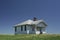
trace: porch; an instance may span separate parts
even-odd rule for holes
[[[35,30],[36,34],[43,34],[43,28],[41,27],[36,27]]]

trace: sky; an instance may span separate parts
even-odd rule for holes
[[[46,29],[46,32],[49,33],[56,34],[60,34],[60,0],[0,0],[0,34],[14,34],[14,25],[22,22],[29,19],[33,19],[33,17],[35,17],[39,19],[43,19],[48,25]]]

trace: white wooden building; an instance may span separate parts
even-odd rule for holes
[[[30,19],[18,24],[14,26],[15,30],[15,34],[43,34],[47,32],[45,32],[47,24],[43,21],[45,20],[38,20],[35,18],[32,20],[30,20]]]

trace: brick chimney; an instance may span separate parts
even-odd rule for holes
[[[37,21],[37,18],[35,17],[34,16],[33,21]]]

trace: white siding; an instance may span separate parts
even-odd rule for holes
[[[27,24],[26,28],[27,26],[27,34],[29,34],[30,30],[29,31],[29,26]]]
[[[17,31],[20,32],[21,31],[21,27],[17,27]]]
[[[42,27],[46,27],[43,23],[40,23],[36,26]]]
[[[34,31],[32,31],[32,28],[33,26],[29,26],[29,32],[30,34],[35,34],[35,30]],[[35,28],[34,28],[35,29]]]

